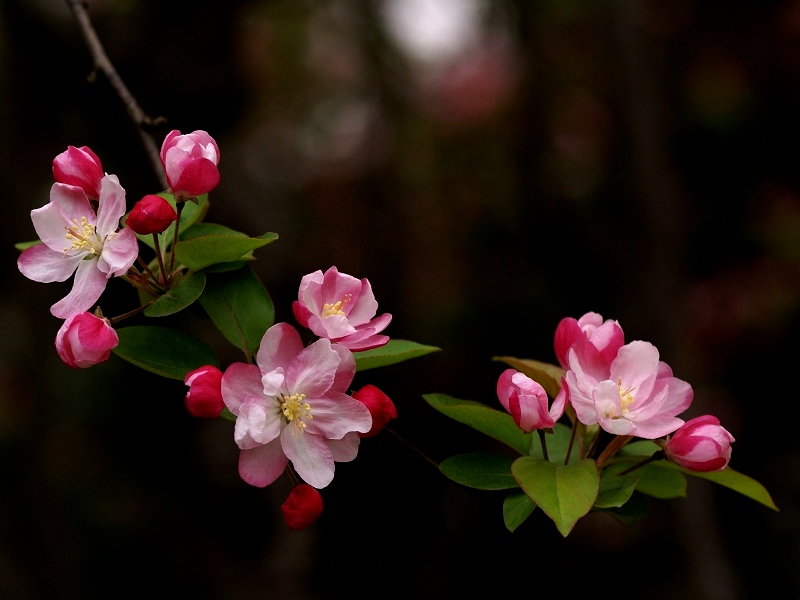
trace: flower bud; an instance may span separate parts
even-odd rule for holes
[[[294,487],[291,491],[285,502],[281,505],[281,510],[288,527],[293,530],[302,530],[313,524],[319,517],[323,509],[323,503],[321,495],[318,490],[308,484],[302,483]]]
[[[119,341],[116,331],[109,324],[107,320],[88,312],[72,314],[63,323],[56,336],[55,343],[58,354],[64,363],[73,368],[86,368],[105,361],[109,358],[111,350],[117,346]]]
[[[178,130],[173,130],[166,137],[162,145],[160,156],[171,191],[177,198],[191,198],[201,195],[210,191],[218,185],[220,178],[217,166],[220,158],[219,148],[213,138],[205,131],[197,130],[189,134],[182,135]]]
[[[146,195],[140,201],[136,203],[126,219],[125,224],[136,233],[142,235],[154,233],[160,233],[167,229],[171,223],[177,219],[177,212],[167,200],[157,195]]]
[[[372,417],[372,427],[368,432],[357,434],[362,438],[372,437],[380,432],[390,420],[397,418],[397,410],[390,398],[374,385],[368,384],[352,394],[352,397],[363,403],[369,411]]]
[[[720,425],[719,419],[710,415],[704,415],[690,420],[682,425],[666,442],[663,449],[668,459],[682,467],[695,471],[704,472],[723,470],[727,465],[731,456],[731,443],[735,441],[732,435]]]
[[[221,384],[223,373],[216,367],[212,365],[206,365],[187,373],[183,382],[190,388],[185,397],[185,405],[188,412],[194,417],[214,418],[219,417],[225,405],[222,397]]]
[[[101,161],[91,149],[85,146],[78,148],[69,145],[67,150],[56,156],[52,164],[53,174],[56,182],[76,186],[82,188],[90,200],[99,200],[102,179],[104,175]]]

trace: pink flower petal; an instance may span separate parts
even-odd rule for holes
[[[280,438],[277,438],[268,444],[251,449],[240,451],[238,467],[239,473],[242,479],[249,484],[258,487],[264,487],[272,483],[282,475],[288,463],[288,459],[282,448]]]
[[[98,270],[96,260],[80,261],[76,271],[72,289],[69,294],[51,307],[51,314],[64,320],[73,314],[86,311],[92,307],[102,294],[108,282],[105,274]]]

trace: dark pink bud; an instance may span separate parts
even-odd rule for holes
[[[90,200],[99,200],[102,179],[104,175],[101,161],[93,151],[85,146],[78,148],[69,145],[67,150],[56,156],[52,165],[55,182],[76,186],[82,188]]]
[[[372,437],[380,432],[390,420],[397,418],[397,410],[390,398],[374,385],[368,384],[352,394],[352,397],[363,403],[369,411],[372,417],[372,427],[368,432],[357,434],[362,438]]]
[[[177,213],[167,200],[157,195],[146,195],[140,201],[136,203],[126,219],[125,224],[131,229],[138,234],[143,235],[163,232],[171,223],[177,219]]]
[[[294,487],[291,491],[285,502],[280,506],[285,520],[290,529],[295,530],[301,530],[306,528],[313,524],[319,517],[323,510],[323,503],[321,495],[318,490],[308,484],[302,483]]]
[[[187,373],[183,382],[190,387],[185,398],[185,405],[189,413],[194,417],[218,418],[225,406],[222,396],[221,388],[222,372],[216,367],[212,365],[206,365]]]
[[[672,435],[663,448],[668,460],[693,471],[706,472],[721,470],[727,466],[731,456],[731,443],[735,441],[732,435],[722,426],[717,418],[711,415],[705,415],[695,418],[685,423]]]
[[[107,320],[88,312],[72,314],[63,323],[57,334],[55,343],[58,354],[64,363],[73,368],[86,368],[107,360],[112,349],[118,345],[119,341],[117,334]]]
[[[189,198],[199,196],[212,190],[218,185],[220,178],[218,167],[220,156],[219,149],[214,139],[206,132],[202,130],[197,130],[185,135],[174,129],[166,137],[162,145],[160,156],[171,192],[178,198]]]

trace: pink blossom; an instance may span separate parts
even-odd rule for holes
[[[563,413],[565,406],[565,398],[560,396],[548,411],[548,398],[546,392],[540,384],[524,374],[514,369],[506,369],[500,376],[497,383],[497,395],[504,408],[510,413],[518,427],[527,433],[535,430],[552,428]]]
[[[345,393],[352,381],[356,369],[355,360],[349,349],[322,338],[304,348],[299,333],[290,324],[278,323],[267,330],[262,339],[256,358],[257,364],[234,363],[227,368],[222,379],[222,396],[227,407],[237,417],[233,436],[240,449],[239,475],[251,485],[263,487],[278,479],[290,460],[298,475],[315,488],[323,488],[333,480],[335,462],[348,462],[356,457],[360,439],[358,433],[368,432],[373,424],[370,414],[365,405]]]
[[[291,530],[301,530],[306,528],[313,524],[319,517],[323,510],[323,503],[321,495],[318,490],[307,484],[302,483],[295,486],[291,491],[285,502],[280,506],[286,523]]]
[[[635,341],[621,347],[612,362],[608,365],[589,343],[577,344],[569,350],[567,357],[568,369],[558,398],[564,396],[573,407],[579,421],[588,425],[599,423],[600,427],[612,434],[636,436],[647,439],[655,439],[671,433],[683,424],[683,420],[676,417],[690,405],[693,398],[693,390],[688,383],[674,377],[671,368],[659,359],[659,352],[652,344],[642,341]]]
[[[377,387],[371,384],[367,384],[357,391],[352,394],[353,398],[361,402],[366,406],[370,413],[372,418],[372,427],[368,432],[358,434],[362,438],[373,437],[383,430],[383,429],[390,420],[396,419],[398,414],[395,405],[389,397]]]
[[[105,361],[109,358],[111,350],[117,346],[119,342],[118,335],[106,319],[98,317],[88,312],[72,314],[64,322],[58,332],[55,341],[55,345],[59,356],[65,364],[73,368],[86,368]]]
[[[177,130],[172,130],[166,137],[162,145],[160,156],[171,191],[176,197],[187,198],[199,196],[210,191],[216,187],[221,179],[217,166],[220,159],[219,149],[214,139],[206,132],[202,130],[197,130],[184,135]]]
[[[42,243],[24,249],[18,260],[18,267],[21,273],[34,281],[46,283],[64,281],[75,273],[73,287],[69,294],[51,307],[51,313],[58,318],[66,319],[73,314],[86,311],[98,300],[110,277],[125,275],[138,256],[138,245],[134,232],[126,227],[118,231],[120,218],[125,214],[125,192],[115,175],[107,175],[102,178],[97,214],[93,210],[84,191],[76,186],[57,183],[52,186],[48,205],[30,212],[34,227]]]
[[[78,148],[69,145],[67,150],[56,156],[52,164],[53,174],[56,182],[81,187],[90,200],[97,200],[100,195],[101,183],[104,173],[100,159],[91,149],[85,146]]]
[[[144,235],[163,232],[173,222],[177,219],[177,212],[167,200],[160,196],[151,194],[144,196],[141,200],[136,203],[125,221],[125,225],[133,230],[136,234]]]
[[[696,471],[705,472],[721,470],[726,467],[731,457],[731,443],[735,441],[733,436],[722,426],[717,418],[711,415],[704,415],[692,419],[680,427],[668,440],[663,448],[666,455],[669,460],[685,468]]]
[[[190,388],[185,397],[185,405],[188,412],[194,417],[218,418],[225,406],[222,396],[221,387],[221,382],[223,374],[218,368],[212,365],[205,365],[186,374],[183,382]]]
[[[577,320],[570,317],[562,319],[556,329],[554,345],[557,358],[559,363],[563,368],[567,368],[567,351],[577,343],[589,342],[606,362],[610,363],[616,356],[618,350],[624,343],[624,335],[618,321],[608,319],[604,321],[601,315],[589,311]]]
[[[298,299],[292,304],[293,313],[300,324],[308,328],[319,337],[327,338],[354,351],[363,351],[385,345],[389,340],[388,336],[378,334],[386,328],[392,319],[391,314],[387,313],[375,317],[378,305],[368,280],[364,279],[359,280],[352,276],[338,272],[334,265],[323,274],[320,270],[302,277]]]

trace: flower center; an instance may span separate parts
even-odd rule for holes
[[[311,407],[309,403],[305,402],[306,394],[299,393],[288,396],[281,396],[282,401],[280,407],[283,414],[287,420],[293,426],[294,432],[298,430],[303,431],[306,429],[305,419],[312,420]]]
[[[100,255],[103,248],[103,243],[96,234],[95,225],[90,224],[86,217],[81,217],[80,224],[77,219],[72,219],[72,225],[65,228],[66,232],[65,237],[72,246],[64,249],[65,253],[71,250],[75,250],[79,252],[85,252],[91,255]]]
[[[347,294],[343,299],[336,302],[332,304],[330,303],[326,303],[323,305],[322,318],[327,318],[331,316],[346,316],[342,308],[345,304],[351,300],[352,296],[351,294]]]
[[[624,389],[622,385],[621,379],[618,379],[618,386],[620,398],[620,406],[621,412],[625,413],[630,412],[628,408],[635,400],[635,399],[632,393],[632,388]]]

